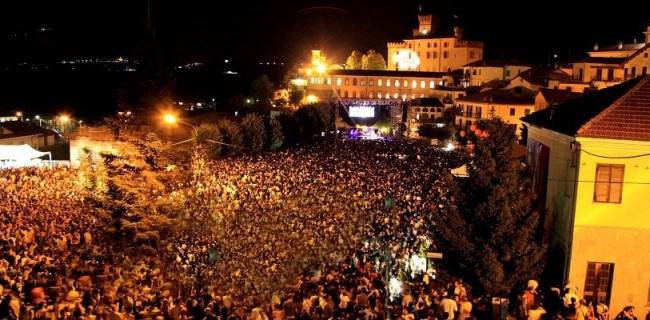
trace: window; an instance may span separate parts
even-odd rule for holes
[[[632,78],[636,77],[636,67],[632,67],[631,70],[631,76]]]
[[[360,80],[360,84],[361,86],[365,86],[365,80]]]
[[[426,58],[429,59],[430,59],[430,52],[426,52]]]
[[[374,81],[372,80],[368,80],[368,85],[370,86],[374,86]]]
[[[481,118],[482,111],[482,107],[481,106],[477,106],[476,111],[476,116],[477,118]]]
[[[515,108],[510,108],[510,113],[509,111],[510,116],[514,116],[515,114]]]
[[[408,87],[408,81],[407,80],[403,80],[403,87]]]
[[[420,83],[420,87],[421,89],[425,89],[426,88],[426,84],[424,80],[421,80]]]
[[[429,42],[427,42],[427,48],[430,48],[431,47],[431,43]]]
[[[429,80],[429,87],[430,89],[434,89],[435,87],[435,83],[432,79],[430,82]]]
[[[437,59],[438,57],[437,52],[433,52],[433,59]]]
[[[443,43],[444,48],[447,48],[448,47],[448,43],[446,42]]]
[[[611,80],[609,81],[613,80],[614,76],[614,69],[608,69],[608,73],[607,78],[608,76],[607,80]]]
[[[417,107],[416,109],[415,107],[415,112],[420,112],[423,110],[421,108]]]
[[[394,85],[395,87],[399,87],[400,85],[400,81],[399,80],[395,80]]]
[[[647,66],[643,66],[642,69],[642,75],[646,75],[647,73]]]
[[[344,91],[344,98],[347,98],[348,96],[348,91],[346,91],[348,90]]]
[[[594,195],[594,202],[615,203],[621,203],[622,197],[622,190],[624,178],[624,165],[604,164],[597,164],[596,173]]]
[[[327,84],[330,85],[331,85],[331,81],[332,79],[331,78],[327,78]]]
[[[386,93],[385,95],[385,99],[389,99],[390,97],[389,93]]]
[[[584,290],[584,298],[589,299],[595,303],[603,303],[608,305],[610,302],[611,287],[613,278],[614,264],[610,263],[588,262]]]
[[[602,68],[598,68],[596,71],[596,80],[602,80]]]
[[[382,79],[378,79],[377,81],[377,85],[380,86],[382,86]]]
[[[399,95],[398,95],[397,91],[396,93],[394,93],[393,97],[395,98],[393,99],[397,99]]]
[[[530,113],[530,109],[526,108],[524,113],[525,115],[529,115]]]
[[[375,97],[373,95],[373,91],[369,91],[368,93],[368,97],[371,98]]]
[[[386,82],[386,87],[390,87],[391,85],[391,83],[389,79],[387,79]]]
[[[416,80],[412,80],[412,88],[415,88],[413,89],[417,88],[417,81]]]
[[[628,77],[628,69],[626,68],[624,68],[624,79],[627,79]]]
[[[477,69],[473,69],[473,73],[472,71],[473,75],[477,75]]]
[[[380,99],[382,99],[382,93],[380,92],[377,93],[377,98]]]
[[[644,54],[644,58],[648,58],[648,54],[646,51]]]
[[[352,97],[355,98],[357,97],[357,92],[355,91],[352,92]]]
[[[443,58],[446,59],[448,58],[448,53],[449,52],[445,51],[443,53]]]
[[[353,78],[352,83],[353,86],[357,86],[357,79],[355,78]]]
[[[341,78],[337,78],[336,83],[339,87],[342,83],[342,79]]]
[[[470,59],[474,59],[474,55],[475,57],[474,51],[470,51],[469,56]]]
[[[350,84],[349,79],[345,79],[345,85],[348,86],[349,86],[349,82]]]

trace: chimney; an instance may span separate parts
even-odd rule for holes
[[[620,51],[623,47],[623,42],[621,41],[620,40],[618,44],[618,48]]]
[[[650,44],[650,23],[649,21],[646,31],[644,32],[645,36],[645,42],[646,44]]]
[[[598,43],[595,43],[593,49],[594,51],[598,51],[599,48]]]
[[[633,40],[634,45],[635,44],[637,44],[637,40],[635,37]]]

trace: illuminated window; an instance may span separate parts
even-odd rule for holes
[[[361,86],[365,86],[365,80],[360,80],[360,84]]]
[[[411,97],[411,99],[415,99],[415,94],[412,94]]]
[[[346,86],[349,86],[349,79],[345,79],[345,82],[344,82]]]
[[[353,78],[352,84],[353,86],[357,86],[357,82],[358,83],[356,78]]]
[[[429,88],[431,89],[435,88],[435,83],[432,79],[429,83]]]
[[[394,96],[393,96],[396,100],[399,96],[399,94],[398,93],[394,93]]]
[[[420,98],[424,98],[424,94],[422,94],[424,93],[420,94]]]
[[[372,80],[368,80],[368,85],[370,86],[374,86],[374,81]]]
[[[331,81],[332,79],[331,78],[327,78],[327,84],[330,85],[331,85]]]
[[[377,81],[377,85],[380,86],[382,86],[382,79],[378,79]]]
[[[407,99],[407,95],[405,94],[402,95],[402,100],[406,100]]]
[[[420,85],[421,89],[425,89],[426,85],[426,84],[424,80],[421,80]]]
[[[386,87],[390,87],[391,85],[391,83],[389,79],[387,79],[386,82]]]
[[[342,79],[341,78],[337,78],[336,83],[338,86],[341,86],[342,82]]]
[[[621,203],[622,197],[622,190],[624,178],[624,165],[604,164],[597,164],[594,194],[594,202]]]
[[[390,97],[389,93],[386,93],[385,95],[385,99],[389,99]]]
[[[400,87],[400,81],[399,80],[395,80],[394,85],[396,87]]]
[[[408,82],[409,81],[405,80],[403,82],[403,87],[408,87]]]
[[[368,97],[371,98],[373,98],[373,91],[369,91],[368,93]]]
[[[412,88],[417,88],[417,82],[418,81],[414,80],[412,82]]]

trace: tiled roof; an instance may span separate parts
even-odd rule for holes
[[[56,135],[57,133],[49,129],[46,129],[39,126],[31,125],[27,123],[20,121],[7,121],[0,123],[0,127],[7,130],[11,132],[11,133],[0,134],[0,139],[16,137],[23,136],[43,134],[44,135]]]
[[[333,75],[361,76],[377,76],[400,77],[405,77],[428,78],[441,78],[450,74],[443,72],[437,72],[415,71],[382,70],[364,70],[342,69],[339,70],[332,70],[328,71],[328,74]]]
[[[480,92],[456,99],[457,102],[476,102],[483,103],[502,104],[525,105],[533,105],[535,102],[534,97],[530,91],[523,88],[515,88],[511,89],[493,89]]]
[[[649,48],[650,48],[650,44],[646,44],[638,50],[633,54],[628,57],[627,58],[625,62],[627,62],[634,58],[643,52],[647,51],[645,50]]]
[[[564,90],[544,88],[540,88],[537,95],[542,95],[546,101],[550,104],[554,104],[555,103],[559,104],[571,99],[576,98],[582,95],[582,93],[578,93],[568,90]]]
[[[650,141],[650,82],[648,77],[642,77],[638,84],[627,92],[623,97],[611,105],[598,115],[582,126],[578,132],[578,136],[585,137]]]
[[[533,84],[545,86],[547,85],[548,80],[566,80],[571,79],[570,75],[560,69],[546,68],[533,68],[520,73],[516,78],[520,77]]]
[[[628,59],[624,57],[588,57],[584,59],[583,59],[577,62],[589,63],[610,64],[618,65],[623,63]]]
[[[515,66],[526,66],[530,67],[531,65],[516,59],[511,59],[513,60],[481,60],[470,63],[465,65],[464,67],[494,67]]]
[[[647,77],[639,77],[605,89],[584,94],[583,96],[568,100],[556,106],[538,111],[522,118],[527,123],[572,136],[595,137],[618,139],[650,140],[650,85]]]

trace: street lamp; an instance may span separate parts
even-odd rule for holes
[[[192,128],[193,132],[193,136],[189,139],[172,144],[174,145],[181,144],[187,142],[197,139],[198,135],[198,127],[184,120],[180,119],[176,116],[175,115],[170,113],[165,113],[162,118],[165,123],[172,125],[179,123],[188,126]]]
[[[23,113],[21,111],[17,111],[15,114],[15,116],[19,119],[17,120],[21,120],[22,116],[23,118]]]

